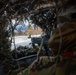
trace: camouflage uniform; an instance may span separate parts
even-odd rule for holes
[[[76,55],[74,56],[75,55],[69,56],[65,55],[64,53],[68,51],[73,51],[71,52],[76,51],[76,42],[75,44],[76,40],[76,20],[73,20],[69,22],[64,24],[65,25],[61,26],[62,36],[62,41],[61,54],[60,52],[61,58],[58,59],[60,59],[56,67],[56,64],[56,63],[52,61],[48,61],[50,60],[47,58],[43,58],[38,62],[37,60],[34,62],[33,63],[29,68],[29,75],[72,75],[76,75]],[[60,38],[59,31],[60,30],[56,29],[52,32],[54,33],[52,37],[51,37],[49,41],[49,45],[54,52],[56,54],[57,54],[59,46],[59,42]],[[54,58],[53,60],[55,60]],[[56,71],[55,69],[56,68]],[[54,74],[53,73],[54,71]]]

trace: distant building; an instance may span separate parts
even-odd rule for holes
[[[38,35],[42,33],[42,29],[39,27],[38,26],[34,28],[34,27],[30,25],[30,27],[29,25],[26,31],[25,30],[25,35]]]

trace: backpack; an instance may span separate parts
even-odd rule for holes
[[[61,47],[61,52],[64,52],[65,49],[72,44],[74,44],[76,41],[76,20],[73,20],[71,21],[67,23],[66,23],[60,27],[61,28],[61,32],[62,40],[61,38],[62,42]],[[48,42],[50,47],[54,52],[55,53],[57,53],[59,48],[60,40],[59,28],[55,29],[53,31],[53,35],[51,37]]]

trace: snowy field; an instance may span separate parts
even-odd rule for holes
[[[30,36],[15,36],[15,42],[16,48],[20,46],[23,46],[32,47],[31,42],[31,38],[27,38]],[[14,48],[14,44],[12,42],[11,47],[12,51]],[[33,35],[30,37],[39,37],[41,35]]]

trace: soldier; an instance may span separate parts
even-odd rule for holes
[[[66,23],[62,26],[61,27],[61,34],[62,38],[60,38],[59,30],[58,28],[53,31],[54,34],[53,35],[50,39],[49,41],[49,45],[53,51],[55,55],[57,55],[59,50],[60,39],[62,40],[60,54],[60,59],[59,57],[60,61],[57,63],[55,64],[57,64],[55,68],[57,68],[53,71],[56,72],[52,74],[57,75],[76,75],[76,58],[75,54],[76,50],[76,13],[73,13],[71,16],[71,21],[67,23]]]

